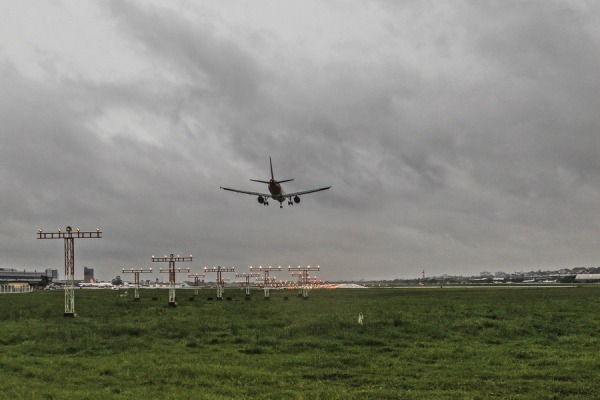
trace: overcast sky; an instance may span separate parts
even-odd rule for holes
[[[82,277],[83,266],[94,268],[97,279],[110,280],[126,267],[168,267],[151,262],[151,255],[193,254],[194,262],[179,265],[200,272],[204,266],[233,266],[242,273],[251,265],[320,265],[322,279],[389,279],[451,274],[600,266],[600,3],[593,1],[320,1],[65,1],[1,0],[0,29],[0,173],[2,217],[0,221],[0,267],[27,269],[57,268],[64,277],[63,240],[36,240],[38,227],[51,232],[69,225],[86,230],[103,229],[103,240],[80,239],[75,242],[76,279]],[[266,192],[266,186],[248,179],[268,179],[271,155],[276,179],[295,179],[283,186],[288,193],[332,184],[331,190],[303,196],[301,205],[261,207],[254,196],[222,191],[219,186]]]

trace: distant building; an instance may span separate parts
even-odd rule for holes
[[[59,277],[58,269],[47,268],[45,271],[46,275],[49,279],[49,280],[53,282],[58,281]]]
[[[21,283],[28,284],[32,286],[44,286],[48,284],[48,277],[45,272],[18,270],[14,269],[0,268],[0,284],[14,284]]]
[[[84,267],[84,282],[86,283],[90,283],[94,281],[94,269],[90,268]]]

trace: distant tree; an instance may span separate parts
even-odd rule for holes
[[[123,282],[120,276],[116,276],[116,278],[112,279],[111,283],[115,286],[119,286],[123,284]]]

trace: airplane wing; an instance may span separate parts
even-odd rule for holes
[[[314,189],[302,191],[291,193],[286,193],[285,196],[289,198],[290,197],[297,196],[305,194],[312,193],[320,191],[327,190],[331,188],[331,186],[327,186],[329,187],[325,187]]]
[[[266,199],[271,198],[271,194],[269,194],[257,192],[246,191],[235,189],[223,187],[221,187],[221,189],[238,193],[246,194],[250,195],[261,196],[265,198]]]

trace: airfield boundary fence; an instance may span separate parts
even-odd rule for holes
[[[0,285],[0,294],[9,293],[30,293],[34,290],[33,289],[30,285],[21,286],[7,285]]]

